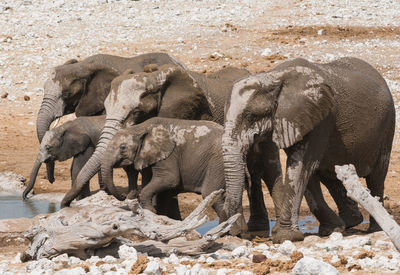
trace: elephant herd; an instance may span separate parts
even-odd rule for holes
[[[54,182],[54,162],[73,158],[71,169],[72,186],[61,202],[61,207],[67,207],[75,199],[80,199],[90,195],[89,181],[98,172],[100,187],[120,200],[137,197],[143,207],[175,219],[181,219],[176,195],[181,192],[194,192],[206,196],[215,190],[225,189],[225,195],[213,205],[221,222],[242,210],[242,189],[247,188],[250,205],[250,216],[246,226],[243,220],[243,231],[258,232],[269,232],[269,221],[262,190],[262,180],[266,184],[274,202],[277,223],[272,230],[273,242],[304,239],[298,225],[300,204],[304,195],[311,210],[320,223],[319,235],[327,235],[334,231],[352,227],[362,222],[363,218],[356,203],[347,197],[345,188],[335,175],[334,166],[351,163],[355,165],[358,175],[365,178],[372,195],[383,201],[384,182],[388,169],[395,125],[395,111],[392,96],[384,79],[371,65],[357,58],[342,58],[326,64],[313,63],[300,58],[284,62],[268,72],[253,75],[245,69],[227,67],[210,74],[203,74],[191,71],[181,62],[165,53],[149,53],[130,58],[99,54],[80,61],[72,60],[54,68],[44,86],[44,96],[37,119],[37,133],[40,143],[40,149],[32,170],[29,183],[23,194],[24,200],[32,189],[41,164],[46,163],[48,181]],[[114,186],[113,169],[119,167],[125,170],[128,180],[128,193],[123,193]],[[338,208],[338,215],[326,204],[319,183],[326,185]],[[50,125],[55,119],[74,112],[78,118],[51,129]],[[282,172],[279,152],[282,148],[287,156],[285,177]],[[374,219],[370,218],[369,231],[381,230]],[[142,175],[141,189],[137,184],[139,171]]]

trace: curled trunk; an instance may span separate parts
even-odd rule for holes
[[[24,200],[26,200],[29,193],[33,188],[36,180],[39,169],[41,166],[42,162],[41,162],[38,157],[35,162],[30,175],[30,180],[28,185],[24,191],[22,196]]]
[[[116,188],[113,181],[113,170],[115,163],[115,159],[110,157],[105,159],[101,162],[101,173],[103,178],[103,182],[106,187],[111,194],[116,198],[121,201],[125,200],[125,196],[119,193]],[[105,154],[109,156],[112,154]]]
[[[62,207],[68,206],[79,194],[86,183],[100,170],[101,162],[103,158],[108,145],[115,134],[119,129],[121,125],[120,120],[112,119],[106,119],[106,122],[101,134],[100,138],[95,151],[91,157],[84,166],[79,173],[73,186],[69,192],[65,196],[61,204]]]

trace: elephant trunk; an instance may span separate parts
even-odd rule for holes
[[[238,141],[232,138],[232,133],[229,129],[225,129],[222,139],[223,158],[224,164],[224,169],[226,185],[226,196],[224,206],[225,218],[228,218],[239,212],[242,202],[242,197],[243,189],[245,181],[245,168],[244,155],[242,150],[243,148],[239,145]]]
[[[117,160],[116,156],[119,154],[113,150],[115,152],[108,152],[104,155],[111,157],[105,157],[101,163],[101,172],[103,179],[103,181],[106,187],[111,194],[116,198],[121,201],[125,200],[125,196],[119,193],[116,188],[113,181],[113,169]],[[106,151],[111,151],[109,147]]]
[[[38,114],[36,128],[39,142],[41,142],[45,133],[49,130],[51,123],[58,117],[62,116],[64,109],[64,105],[62,100],[60,96],[55,95],[51,94],[44,95],[44,97]],[[47,177],[50,183],[54,183],[54,169],[55,165],[53,160],[46,163]]]
[[[73,199],[77,197],[86,183],[99,171],[102,160],[108,145],[115,134],[121,126],[120,120],[116,119],[106,119],[105,125],[103,129],[94,153],[84,166],[79,173],[73,186],[69,192],[65,196],[61,204],[62,207],[69,206]]]
[[[30,180],[28,185],[24,191],[23,192],[22,196],[24,200],[26,200],[29,193],[33,188],[37,177],[38,172],[42,164],[42,161],[40,161],[39,156],[38,157],[35,162],[30,175]]]

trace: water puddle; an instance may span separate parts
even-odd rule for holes
[[[306,233],[314,234],[318,233],[318,223],[314,217],[312,216],[307,216],[303,219],[299,220],[299,225],[301,232]],[[200,227],[199,227],[195,230],[202,235],[202,236],[211,229],[217,226],[220,220],[216,219],[206,223]],[[270,231],[276,223],[276,221],[274,220],[270,220]]]
[[[0,195],[0,219],[28,218],[31,218],[39,214],[43,214],[57,212],[60,208],[59,203],[49,202],[45,200],[28,200],[24,201],[20,195]]]

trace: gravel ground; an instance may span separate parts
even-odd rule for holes
[[[104,53],[130,56],[152,51],[168,52],[184,62],[190,69],[207,73],[228,65],[247,68],[253,73],[265,71],[290,58],[301,57],[318,62],[328,62],[341,56],[355,56],[368,61],[380,71],[386,79],[395,99],[397,113],[400,109],[400,1],[332,1],[245,0],[237,1],[206,0],[192,1],[174,0],[166,1],[62,0],[12,1],[2,0],[0,5],[0,95],[5,96],[0,99],[0,171],[12,171],[28,176],[37,150],[37,141],[35,135],[35,119],[43,93],[43,83],[50,68],[73,58],[82,59],[95,53]],[[324,240],[312,235],[302,243],[288,243],[277,246],[265,241],[261,244],[255,242],[232,253],[223,251],[197,259],[171,257],[164,259],[138,257],[145,262],[147,258],[150,262],[143,265],[147,274],[171,273],[182,274],[221,274],[230,273],[250,274],[245,271],[261,274],[269,267],[271,272],[300,272],[302,267],[315,267],[322,273],[335,274],[334,267],[341,272],[372,273],[400,272],[400,256],[382,232],[378,234],[346,237],[344,242],[338,233]],[[133,252],[118,259],[94,259],[84,262],[63,256],[56,260],[20,264],[13,253],[0,254],[0,273],[51,273],[64,269],[60,274],[83,273],[88,271],[92,274],[123,274],[131,270],[131,265],[137,255]],[[400,198],[398,190],[400,164],[398,160],[399,136],[397,130],[386,191],[392,214],[396,216],[400,207],[395,207]],[[59,165],[60,169],[56,175],[61,192],[69,189],[68,163]],[[269,259],[262,264],[252,263],[255,254],[265,254]],[[300,256],[296,251],[336,267],[327,266],[307,258],[297,262]],[[43,180],[36,186],[45,190],[48,183]]]

